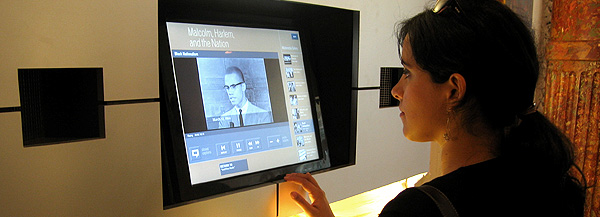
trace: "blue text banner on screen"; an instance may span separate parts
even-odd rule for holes
[[[190,164],[231,157],[284,148],[292,147],[292,140],[287,122],[271,124],[258,126],[253,126],[251,130],[240,128],[212,131],[197,133],[189,133],[185,135],[185,139],[188,149],[188,158]],[[299,135],[314,132],[314,128],[312,120],[302,120],[294,123],[295,127],[295,135]],[[220,131],[228,131],[227,133],[219,132]]]
[[[278,53],[274,52],[257,52],[235,51],[212,51],[190,50],[173,50],[172,52],[173,58],[192,58],[201,57],[205,58],[214,57],[221,58],[225,57],[232,58],[255,58],[278,59]]]

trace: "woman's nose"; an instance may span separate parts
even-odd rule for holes
[[[401,84],[402,80],[401,78],[392,89],[391,92],[392,96],[398,100],[401,100],[403,96],[403,89],[401,88]]]

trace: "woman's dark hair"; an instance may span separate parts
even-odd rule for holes
[[[578,177],[584,178],[580,170],[575,166],[573,145],[565,135],[543,115],[539,112],[525,113],[533,105],[535,89],[539,73],[539,63],[534,40],[531,31],[516,14],[503,4],[495,0],[456,0],[459,4],[457,11],[450,8],[438,13],[427,10],[397,25],[397,36],[399,49],[407,35],[415,60],[420,67],[430,73],[434,82],[441,83],[446,82],[453,73],[459,73],[465,78],[467,86],[463,100],[453,109],[464,114],[463,125],[472,133],[476,133],[471,124],[475,121],[483,123],[503,138],[497,151],[499,156],[517,165],[524,165],[526,170],[530,171],[556,185],[565,192],[578,192],[574,197],[583,198],[584,192],[583,184],[570,172],[578,172]]]

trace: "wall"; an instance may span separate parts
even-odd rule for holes
[[[544,106],[543,113],[569,137],[575,146],[576,154],[576,164],[582,169],[588,185],[586,203],[584,215],[588,217],[600,216],[600,191],[598,187],[598,180],[600,176],[600,58],[600,6],[597,1],[587,0],[568,1],[562,0],[554,0],[552,7],[552,16],[550,33],[546,50],[546,59],[547,67],[545,80],[546,86],[543,102]]]
[[[36,1],[0,1],[0,30],[0,48],[0,138],[0,215],[7,216],[271,216],[277,215],[277,185],[272,185],[166,210],[162,210],[160,155],[159,107],[157,102],[110,105],[105,108],[106,138],[102,139],[24,148],[22,142],[20,112],[16,111],[20,105],[17,75],[18,68],[102,67],[104,72],[104,101],[158,98],[157,2],[138,0],[123,1],[109,0],[70,0]],[[332,202],[427,170],[429,144],[408,143],[401,134],[401,122],[396,118],[399,113],[396,108],[378,109],[378,90],[360,90],[359,94],[357,150],[356,165],[316,175]],[[324,1],[312,0],[307,2],[352,9],[361,11],[359,87],[379,87],[379,66],[399,66],[396,43],[393,31],[395,22],[415,14],[423,9],[427,1],[393,0],[346,0]],[[290,202],[282,199],[284,205]]]

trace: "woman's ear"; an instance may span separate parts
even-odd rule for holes
[[[466,90],[466,83],[465,79],[461,74],[455,73],[449,77],[449,78],[446,84],[449,89],[447,97],[449,104],[453,106],[457,105],[464,97]]]

